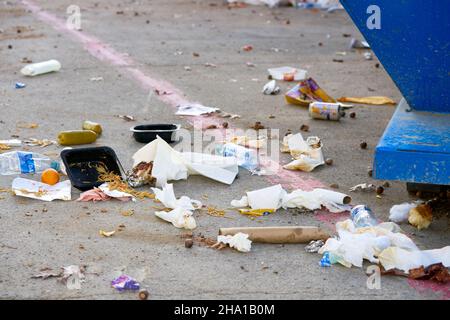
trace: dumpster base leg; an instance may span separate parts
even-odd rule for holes
[[[398,106],[375,151],[374,172],[375,179],[402,181],[416,183],[442,185],[450,185],[450,114],[425,112],[419,112],[410,109],[406,101],[402,99]]]

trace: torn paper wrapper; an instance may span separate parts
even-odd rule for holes
[[[100,190],[108,196],[112,198],[115,198],[121,201],[127,201],[131,200],[136,201],[135,197],[128,193],[117,190],[110,190],[109,187],[108,183],[104,183],[98,187]]]
[[[54,185],[50,185],[40,182],[32,180],[18,177],[14,179],[12,183],[12,189],[15,195],[46,201],[57,200],[55,199],[67,201],[71,200],[71,185],[70,180],[63,181],[58,183]]]
[[[237,250],[241,252],[250,252],[251,248],[251,245],[252,241],[248,239],[249,235],[248,234],[240,233],[240,232],[233,235],[219,235],[217,238],[217,242],[229,245],[231,248],[235,248]]]
[[[185,209],[181,207],[178,207],[169,212],[163,211],[159,211],[155,212],[156,216],[168,222],[172,223],[175,227],[180,228],[191,230],[196,228],[196,222],[193,216],[193,212]]]
[[[190,116],[198,116],[200,115],[212,113],[220,111],[220,109],[218,108],[209,107],[196,103],[188,103],[190,104],[185,104],[178,106],[178,110],[175,115]]]
[[[177,180],[185,180],[190,175],[202,175],[211,179],[227,184],[231,184],[234,180],[238,172],[237,160],[232,157],[224,157],[199,153],[180,153],[172,148],[162,139],[158,136],[156,139],[137,151],[133,156],[134,167],[140,164],[153,162],[153,166],[150,175],[156,179],[156,186],[164,186],[168,181]]]
[[[341,193],[329,190],[318,188],[311,191],[304,191],[299,189],[295,190],[289,194],[284,195],[282,202],[283,208],[305,208],[309,210],[316,210],[321,209],[322,206],[326,207],[330,212],[337,213],[351,210],[350,204],[352,200],[348,195]]]
[[[422,250],[411,251],[396,247],[390,247],[383,251],[379,256],[379,260],[385,270],[397,269],[409,273],[410,269],[418,268],[422,266],[426,268],[430,265],[438,263],[442,263],[446,267],[450,267],[450,246],[443,247],[445,248],[430,250]]]
[[[155,195],[155,199],[159,200],[166,208],[176,209],[174,208],[180,207],[184,208],[188,210],[193,210],[198,209],[202,207],[202,203],[197,200],[191,200],[188,196],[183,196],[178,199],[176,199],[173,188],[173,184],[167,184],[161,188],[163,189],[151,188]]]
[[[281,207],[286,208],[305,208],[309,210],[314,210],[321,209],[323,205],[331,212],[335,213],[349,211],[351,208],[350,204],[352,199],[348,195],[334,191],[318,188],[311,191],[305,191],[298,189],[288,193],[279,185],[269,187],[249,192],[239,200],[235,200],[231,201],[231,206],[238,208],[250,206],[253,209],[278,209]]]
[[[253,209],[277,209],[281,207],[281,201],[286,192],[280,184],[273,186],[253,191],[247,192],[247,197],[249,206]]]
[[[104,183],[98,187],[84,192],[80,194],[80,196],[76,201],[82,201],[87,202],[92,200],[93,202],[100,201],[107,201],[113,198],[126,202],[131,200],[136,201],[135,197],[130,194],[117,190],[110,190],[108,183]]]
[[[299,170],[309,172],[313,170],[318,166],[324,164],[324,160],[322,150],[322,145],[319,137],[308,137],[306,141],[302,137],[301,133],[298,133],[294,135],[291,134],[284,137],[281,150],[283,152],[289,152],[294,160],[282,167],[289,170]]]
[[[159,200],[167,208],[174,209],[168,212],[166,211],[159,211],[155,212],[155,215],[160,218],[171,223],[178,228],[182,228],[191,230],[196,228],[196,222],[193,216],[193,210],[201,208],[202,205],[200,201],[192,200],[186,196],[176,199],[173,188],[173,184],[166,184],[162,189],[152,188],[152,189],[155,194],[155,199]]]

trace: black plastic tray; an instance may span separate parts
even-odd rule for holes
[[[133,132],[133,136],[137,142],[144,143],[148,143],[154,140],[159,136],[168,143],[176,142],[176,132],[180,129],[180,125],[176,124],[148,124],[144,125],[138,125],[129,129]]]
[[[95,167],[102,164],[108,171],[113,172],[123,177],[122,173],[123,169],[114,150],[109,147],[104,146],[102,147],[93,147],[87,148],[67,149],[62,151],[60,155],[66,169],[67,174],[73,186],[82,191],[89,190],[102,184],[103,182],[98,181],[98,172]]]

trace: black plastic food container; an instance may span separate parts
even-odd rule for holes
[[[133,136],[137,142],[144,143],[148,143],[156,139],[157,135],[168,143],[176,142],[176,132],[180,129],[180,125],[176,124],[148,124],[146,125],[138,125],[129,129],[133,132]]]
[[[73,186],[81,191],[85,191],[100,186],[103,182],[98,181],[98,172],[96,168],[97,166],[101,166],[105,167],[107,171],[115,173],[122,177],[123,169],[113,149],[105,146],[103,147],[93,147],[87,148],[67,149],[63,150],[60,155],[66,169],[67,174]]]

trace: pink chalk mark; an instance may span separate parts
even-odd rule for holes
[[[349,214],[348,212],[336,213],[332,213],[327,210],[318,210],[316,211],[315,212],[315,218],[319,221],[325,224],[325,225],[330,231],[334,232],[336,228],[335,227],[335,226],[337,222],[345,220],[349,218]]]
[[[437,283],[429,280],[420,280],[408,279],[408,284],[413,288],[417,290],[418,292],[423,294],[431,291],[436,293],[444,300],[450,300],[450,283],[444,284]]]

